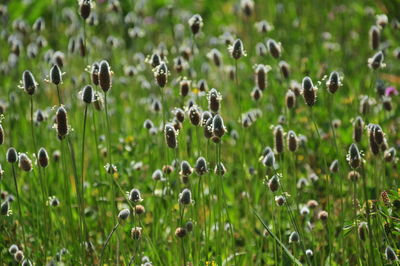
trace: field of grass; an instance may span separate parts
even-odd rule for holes
[[[396,0],[309,0],[305,1],[257,0],[198,1],[130,0],[24,0],[19,1],[3,0],[0,5],[0,179],[1,201],[0,230],[0,265],[366,265],[398,265],[400,253],[400,166],[398,156],[400,145],[400,118],[398,89],[400,82],[400,2]]]

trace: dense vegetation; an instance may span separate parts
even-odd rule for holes
[[[362,1],[251,1],[179,1],[143,0],[133,1],[101,0],[95,1],[43,0],[37,1],[4,1],[0,6],[0,114],[0,185],[1,193],[0,265],[117,265],[376,265],[397,264],[400,244],[400,201],[399,178],[400,119],[398,87],[400,83],[400,3],[392,0]]]

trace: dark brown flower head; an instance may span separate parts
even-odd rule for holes
[[[135,203],[141,202],[144,200],[141,198],[141,194],[139,190],[135,188],[133,189],[129,192],[129,200]]]
[[[356,169],[360,167],[362,162],[361,154],[360,153],[358,148],[356,144],[352,143],[349,149],[349,151],[347,157],[347,159],[350,165],[353,169]]]
[[[60,106],[57,111],[56,116],[56,127],[58,136],[62,139],[63,138],[68,134],[69,130],[68,125],[68,121],[67,112],[63,106]]]
[[[50,82],[51,82],[56,85],[58,85],[62,83],[62,74],[60,69],[57,64],[54,64],[50,70]]]
[[[187,96],[189,94],[190,90],[190,81],[186,79],[184,79],[180,81],[180,95],[183,97]]]
[[[385,250],[386,259],[390,261],[398,261],[398,258],[395,251],[389,246],[387,246]]]
[[[240,6],[243,14],[247,17],[250,17],[252,14],[254,10],[254,1],[252,0],[241,0],[240,2]]]
[[[38,152],[38,160],[37,158],[38,165],[44,168],[48,166],[49,162],[49,157],[47,152],[45,148],[40,148]]]
[[[180,167],[181,169],[179,173],[182,176],[190,176],[193,172],[193,170],[189,163],[190,162],[188,162],[184,160],[184,161],[181,162],[181,167]]]
[[[166,142],[169,148],[173,149],[177,148],[178,144],[177,137],[177,132],[176,132],[174,127],[170,124],[168,124],[165,126],[164,133]]]
[[[285,96],[285,102],[288,109],[293,109],[295,107],[296,103],[296,97],[295,93],[291,90],[288,90]]]
[[[222,118],[219,114],[218,114],[214,116],[212,124],[212,129],[213,135],[218,137],[221,138],[225,134],[226,130],[225,125],[224,127],[224,122]]]
[[[192,197],[191,191],[189,189],[185,188],[179,195],[179,203],[183,205],[188,205],[192,203],[193,202]]]
[[[195,105],[191,107],[190,106],[189,113],[189,118],[192,124],[196,126],[200,125],[201,118],[201,114],[199,108]]]
[[[101,88],[104,92],[108,92],[111,88],[112,84],[112,73],[109,65],[107,61],[105,60],[104,60],[100,62],[99,77],[99,84]]]
[[[333,161],[330,166],[329,169],[331,173],[337,173],[339,170],[339,162],[337,159]]]
[[[377,50],[379,48],[380,42],[380,28],[374,25],[370,27],[369,33],[370,45],[373,50]]]
[[[385,110],[390,112],[393,108],[392,102],[392,98],[391,97],[387,97],[385,95],[382,99],[382,105],[384,109]]]
[[[20,169],[26,172],[30,172],[32,169],[32,162],[29,158],[25,153],[21,153],[20,155],[19,153],[19,160],[18,158],[19,164]]]
[[[154,126],[153,122],[149,119],[146,119],[143,125],[145,127],[143,128],[150,129],[154,127]]]
[[[267,88],[267,83],[266,76],[269,71],[271,68],[270,66],[262,65],[263,64],[258,64],[255,68],[256,83],[258,87],[262,90],[265,90],[266,86]]]
[[[318,214],[318,219],[319,219],[324,222],[328,219],[328,212],[327,212],[323,210],[321,210]]]
[[[278,175],[273,175],[268,181],[268,186],[271,192],[276,192],[279,188],[280,184],[280,180]]]
[[[287,144],[289,151],[294,152],[297,150],[298,146],[298,140],[296,135],[294,131],[290,130],[287,135]]]
[[[44,30],[45,26],[45,19],[44,21],[43,17],[38,17],[40,18],[36,19],[32,27],[32,29],[36,31],[36,32],[40,32],[40,31]]]
[[[208,111],[203,111],[201,115],[201,119],[200,126],[204,127],[209,119],[212,118],[212,114]]]
[[[244,49],[242,41],[240,39],[236,39],[233,45],[229,46],[228,49],[232,57],[236,60],[240,59],[242,56],[246,56],[246,52]]]
[[[81,0],[80,3],[79,9],[80,13],[80,16],[85,20],[90,16],[91,10],[91,1],[89,0]]]
[[[212,129],[212,124],[213,120],[211,116],[207,121],[204,126],[204,136],[208,139],[209,139],[213,136]]]
[[[197,86],[200,92],[205,92],[209,90],[207,82],[205,79],[202,79],[198,81]]]
[[[118,215],[118,219],[120,223],[125,221],[129,218],[130,214],[130,210],[128,209],[124,209],[120,211]]]
[[[37,87],[37,83],[33,75],[29,70],[25,70],[23,73],[22,80],[23,88],[27,94],[32,95],[34,94]]]
[[[135,240],[140,240],[142,235],[142,228],[140,227],[133,227],[131,230],[131,238]]]
[[[382,51],[379,51],[372,57],[368,59],[368,65],[372,70],[376,70],[380,68],[383,68],[387,65],[383,62],[384,60],[384,55]]]
[[[386,162],[391,162],[395,161],[396,155],[396,149],[393,147],[389,148],[390,149],[385,150],[384,154],[384,158]]]
[[[198,175],[202,175],[208,172],[207,162],[206,161],[204,157],[199,157],[197,160],[194,168],[196,172]]]
[[[208,104],[209,108],[214,114],[219,112],[220,107],[220,103],[222,99],[222,98],[219,92],[214,88],[212,88],[209,93],[208,98]]]
[[[382,129],[379,125],[376,125],[373,127],[374,131],[373,129],[373,134],[375,141],[378,145],[380,145],[384,142],[385,136]]]
[[[304,78],[302,82],[302,91],[305,102],[308,106],[312,106],[315,104],[316,100],[316,90],[310,77],[309,78],[308,76]]]
[[[379,146],[377,142],[376,143],[375,134],[375,129],[376,125],[374,124],[369,124],[368,127],[368,135],[369,139],[370,149],[372,153],[372,154],[377,155],[379,154]]]
[[[93,89],[91,85],[86,85],[83,90],[82,95],[82,99],[86,104],[90,104],[93,100]]]
[[[360,116],[357,116],[354,121],[353,124],[353,140],[356,142],[360,142],[362,137],[364,125],[364,122]]]
[[[161,62],[159,65],[154,68],[153,72],[158,85],[162,88],[164,88],[168,80],[169,71],[165,62]]]
[[[175,232],[175,236],[179,238],[182,238],[186,236],[187,234],[187,229],[183,227],[178,227]]]
[[[282,48],[281,49],[281,44],[276,42],[275,40],[271,39],[270,38],[267,42],[267,47],[269,52],[273,57],[277,59],[278,58],[281,56],[281,52]]]
[[[185,118],[185,114],[183,110],[180,108],[176,108],[175,111],[175,118],[181,123],[183,123]]]
[[[264,156],[263,161],[262,161],[265,166],[273,168],[272,167],[274,166],[275,162],[275,156],[273,152],[272,151],[270,152],[266,155]]]
[[[263,95],[262,90],[258,87],[254,87],[254,88],[251,93],[251,96],[254,101],[259,101],[257,100],[261,99],[262,95]]]
[[[194,35],[198,34],[200,30],[203,26],[203,21],[202,17],[198,14],[194,14],[188,21],[188,23],[193,34]]]
[[[359,236],[360,240],[365,241],[367,238],[369,230],[368,231],[368,226],[366,222],[361,222],[358,226],[358,238]]]
[[[220,162],[216,164],[214,169],[214,173],[217,175],[222,176],[224,176],[227,170],[226,169],[223,163],[221,162]]]
[[[96,62],[94,63],[93,64],[91,68],[91,77],[92,83],[96,86],[100,85],[99,84],[99,75],[100,67],[98,63]]]
[[[290,77],[290,68],[289,64],[285,61],[280,61],[279,63],[279,67],[282,75],[285,79],[289,79]]]
[[[152,67],[154,68],[160,65],[161,61],[161,58],[159,54],[157,53],[153,53],[150,58],[149,61]]]
[[[212,61],[218,67],[220,67],[221,66],[223,62],[222,60],[222,56],[219,50],[215,48],[214,48],[210,50],[211,51],[207,53],[207,58]]]
[[[284,150],[284,134],[282,126],[278,125],[279,126],[275,126],[274,131],[274,148],[277,153],[282,153]]]
[[[136,205],[134,209],[135,214],[137,215],[141,215],[145,213],[145,208],[144,206],[139,204],[140,205]]]
[[[326,84],[328,88],[328,91],[333,94],[337,91],[342,84],[341,83],[340,77],[338,72],[334,71],[333,70],[330,75],[328,80]]]

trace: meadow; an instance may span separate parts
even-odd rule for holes
[[[396,0],[309,0],[305,1],[269,0],[186,1],[182,0],[67,0],[15,1],[3,0],[0,4],[0,186],[1,195],[0,236],[0,265],[357,265],[398,265],[400,253],[400,177],[398,152],[400,148],[400,64],[400,2]]]

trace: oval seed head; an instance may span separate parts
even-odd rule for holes
[[[373,50],[377,50],[379,48],[380,40],[380,28],[374,25],[370,27],[369,33],[370,45]]]
[[[298,146],[298,140],[296,135],[294,131],[290,130],[288,133],[287,138],[287,143],[289,151],[294,152],[297,150]]]
[[[254,87],[254,88],[251,93],[251,96],[254,101],[257,101],[262,98],[263,94],[261,89],[258,87]]]
[[[285,204],[286,202],[286,198],[284,196],[280,195],[281,196],[275,196],[275,198],[274,198],[277,205],[277,206],[281,206]]]
[[[180,81],[180,95],[183,97],[187,96],[189,94],[190,90],[190,81],[189,81],[185,79],[184,79]]]
[[[49,157],[47,152],[46,149],[42,147],[42,148],[39,149],[38,154],[38,159],[37,161],[39,166],[44,168],[48,166],[49,162]]]
[[[158,169],[154,171],[152,175],[152,179],[155,181],[160,181],[164,179],[163,174],[163,172],[159,169]]]
[[[195,105],[193,105],[189,110],[189,118],[191,122],[194,126],[196,126],[200,125],[201,117],[200,111],[198,107]]]
[[[194,35],[198,34],[203,25],[203,21],[202,17],[198,14],[194,14],[188,21],[188,23],[193,34]]]
[[[212,126],[212,131],[214,135],[220,138],[225,134],[226,130],[222,117],[218,114],[214,116]]]
[[[173,149],[177,148],[178,143],[177,140],[177,132],[176,132],[174,127],[170,124],[167,124],[164,130],[165,140],[169,148]]]
[[[175,111],[175,118],[181,123],[183,123],[185,118],[185,114],[183,110],[180,108],[176,108]]]
[[[23,261],[24,257],[24,253],[20,250],[18,250],[14,255],[14,260],[19,263]]]
[[[91,85],[86,85],[83,90],[82,98],[85,103],[90,104],[93,100],[93,89]]]
[[[358,115],[354,121],[353,126],[353,140],[356,142],[360,142],[362,137],[364,125],[363,119],[359,116]]]
[[[4,130],[1,124],[0,125],[0,145],[4,144]]]
[[[58,65],[56,64],[54,64],[50,70],[50,82],[56,85],[58,85],[62,83],[62,74],[60,69]]]
[[[370,149],[373,155],[378,155],[380,150],[379,151],[379,146],[376,142],[375,137],[375,133],[374,135],[376,125],[374,124],[369,124],[368,127],[368,133],[369,139]]]
[[[204,136],[208,139],[209,139],[213,136],[212,127],[213,118],[211,116],[207,121],[204,127]]]
[[[189,189],[185,188],[179,195],[179,203],[183,205],[188,205],[192,203],[192,198],[191,191]]]
[[[331,173],[337,173],[339,170],[339,162],[337,159],[333,161],[330,166],[329,169]]]
[[[142,228],[140,227],[133,227],[131,230],[131,238],[135,240],[140,240],[142,235]]]
[[[349,149],[349,150],[348,154],[347,159],[350,165],[353,169],[356,169],[360,167],[361,163],[361,156],[358,148],[356,144],[352,143]]]
[[[295,93],[291,90],[289,89],[286,94],[285,97],[285,102],[288,109],[291,109],[295,107],[296,103],[296,97]]]
[[[269,70],[265,65],[259,64],[258,64],[255,69],[256,81],[258,87],[263,91],[267,86],[266,75]]]
[[[397,255],[396,254],[393,249],[389,246],[387,246],[385,252],[385,253],[387,260],[393,261],[397,261],[398,259]]]
[[[124,209],[120,211],[118,215],[118,219],[120,223],[121,222],[125,221],[129,218],[130,214],[130,210],[128,209]]]
[[[154,75],[158,85],[162,88],[164,88],[167,82],[168,78],[168,70],[167,66],[165,62],[161,62],[154,70],[153,69]]]
[[[7,151],[6,158],[9,163],[13,163],[17,162],[18,158],[18,155],[16,149],[12,147],[10,147]]]
[[[158,66],[159,64],[160,66],[161,60],[160,55],[157,53],[153,53],[150,58],[149,61],[152,67],[154,68]]]
[[[240,2],[240,6],[242,11],[245,16],[250,17],[252,14],[254,10],[254,1],[252,0],[241,0]]]
[[[25,153],[21,153],[20,155],[19,153],[19,166],[23,171],[30,172],[32,169],[32,162],[29,158]]]
[[[206,161],[204,157],[199,157],[197,160],[194,168],[197,174],[201,176],[202,175],[208,172],[207,162]]]
[[[382,129],[379,125],[375,125],[374,129],[373,134],[375,141],[378,145],[381,145],[384,141],[385,139],[384,134]]]
[[[281,56],[281,45],[276,42],[275,40],[271,39],[270,38],[267,42],[267,47],[269,52],[273,57],[277,59],[278,58]]]
[[[13,244],[12,244],[9,249],[9,253],[12,255],[14,255],[19,249],[17,245]]]
[[[57,111],[56,115],[57,133],[60,139],[64,138],[68,133],[68,121],[67,112],[63,106],[60,106]]]
[[[214,170],[214,172],[216,175],[223,176],[225,175],[227,171],[226,168],[222,162],[220,162],[216,164]]]
[[[205,79],[202,79],[198,81],[197,86],[200,92],[205,92],[209,90],[207,82]]]
[[[291,233],[289,237],[289,243],[298,243],[300,240],[299,234],[295,231]]]
[[[100,67],[98,63],[96,62],[94,63],[93,64],[91,68],[91,77],[92,83],[96,86],[100,85],[99,84],[99,75]]]
[[[331,73],[327,82],[328,91],[333,94],[336,92],[341,85],[339,74],[339,73],[335,71],[331,72]]]
[[[386,162],[393,162],[395,160],[396,154],[396,149],[393,147],[390,148],[386,150],[385,150],[384,154],[384,158]]]
[[[372,70],[376,70],[380,68],[384,68],[386,66],[384,62],[384,55],[382,51],[379,51],[372,57],[368,59],[368,65]]]
[[[265,56],[267,52],[267,49],[265,45],[263,45],[265,44],[260,42],[256,44],[256,54],[259,56]]]
[[[268,184],[268,186],[271,191],[272,192],[276,192],[279,188],[280,184],[280,180],[278,175],[274,175],[269,179]]]
[[[391,97],[387,97],[386,96],[382,97],[382,104],[383,108],[387,111],[391,111],[393,109],[392,100],[391,102],[392,98]]]
[[[274,128],[274,147],[276,152],[278,153],[282,153],[284,150],[284,134],[282,126],[279,125]]]
[[[241,58],[242,56],[246,56],[246,53],[243,46],[243,42],[239,39],[236,39],[231,47],[230,45],[228,49],[232,57],[237,60]]]
[[[318,219],[319,219],[324,222],[328,219],[328,212],[327,212],[323,210],[321,210],[318,214]]]
[[[311,249],[307,249],[306,252],[306,256],[311,257],[313,256],[313,251]]]
[[[143,215],[141,214],[145,213],[145,208],[144,206],[139,204],[140,205],[136,205],[134,209],[136,215]]]
[[[208,98],[208,105],[210,110],[214,113],[218,113],[220,108],[220,102],[222,99],[222,98],[219,92],[214,88],[212,88],[209,93]]]
[[[9,209],[10,205],[9,207],[9,201],[7,200],[3,202],[0,207],[0,214],[4,216],[8,214],[10,207]]]
[[[129,194],[129,200],[135,203],[137,203],[143,201],[143,198],[142,200],[140,192],[139,190],[134,188],[134,189],[131,190]]]
[[[175,232],[175,236],[179,238],[182,238],[186,236],[187,232],[186,228],[182,227],[178,227]]]
[[[99,84],[101,88],[104,92],[108,92],[111,88],[112,84],[111,73],[112,75],[109,64],[106,60],[102,60],[100,63],[99,68]]]
[[[21,265],[24,266],[32,266],[33,265],[31,261],[28,259],[24,259]]]
[[[358,237],[361,239],[359,240],[365,241],[368,235],[368,226],[366,222],[361,222],[358,227]]]
[[[316,100],[316,92],[312,81],[310,77],[306,76],[303,80],[302,83],[302,87],[303,95],[305,102],[308,106],[312,106],[315,104]]]
[[[193,230],[193,228],[194,226],[192,221],[188,221],[185,226],[188,232],[192,232]]]
[[[281,73],[284,78],[288,80],[290,77],[290,68],[289,64],[285,61],[280,61],[279,64],[279,66]]]
[[[29,70],[25,70],[23,73],[22,81],[23,85],[23,88],[27,94],[32,95],[34,94],[37,87],[37,84],[33,75]]]
[[[275,157],[273,152],[270,152],[265,156],[264,157],[263,161],[262,161],[265,166],[269,167],[273,167],[275,163]]]
[[[204,127],[209,119],[212,118],[212,114],[208,111],[203,111],[201,115],[200,127],[201,126],[203,126]]]
[[[90,0],[81,0],[80,3],[79,12],[80,10],[80,16],[85,20],[90,16],[91,10],[91,4]]]
[[[189,163],[190,162],[188,162],[184,160],[184,161],[181,162],[181,169],[179,173],[182,176],[190,176],[193,172],[193,170]]]

